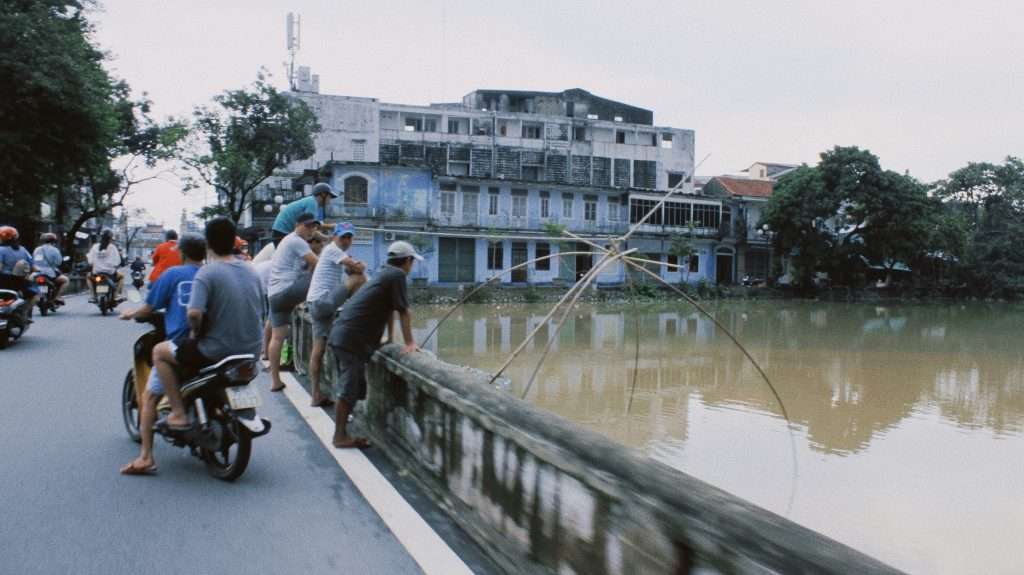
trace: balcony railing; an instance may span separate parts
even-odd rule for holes
[[[548,224],[557,224],[572,232],[590,234],[611,235],[624,233],[628,227],[624,222],[608,222],[588,221],[576,219],[542,218],[535,216],[526,216],[522,217],[505,214],[494,215],[480,214],[449,214],[435,213],[431,219],[431,223],[438,226],[469,227],[484,229],[492,228],[502,230],[514,230],[534,232],[546,232]]]

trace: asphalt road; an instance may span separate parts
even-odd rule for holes
[[[24,337],[0,354],[0,573],[20,574],[202,573],[348,573],[371,574],[421,573],[420,569],[340,469],[284,397],[266,392],[270,385],[265,374],[257,381],[264,400],[261,415],[273,421],[272,433],[254,441],[253,457],[247,472],[235,483],[224,483],[207,475],[201,461],[157,438],[158,475],[150,477],[119,476],[118,468],[132,459],[139,449],[124,432],[119,403],[123,379],[130,366],[131,343],[147,326],[103,316],[82,297],[71,297],[68,305],[54,316],[40,317]]]

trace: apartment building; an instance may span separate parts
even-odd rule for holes
[[[382,263],[386,243],[403,238],[411,240],[426,257],[413,276],[422,282],[448,284],[481,282],[504,270],[538,257],[569,251],[589,252],[542,261],[503,276],[504,283],[523,284],[573,281],[590,269],[598,259],[584,244],[551,239],[560,228],[598,242],[622,235],[673,188],[679,191],[633,235],[627,246],[662,264],[651,268],[668,281],[735,280],[732,199],[695,194],[693,185],[694,131],[655,125],[652,111],[599,97],[581,89],[559,92],[476,90],[457,102],[417,106],[385,103],[374,99],[304,92],[294,93],[315,111],[322,127],[314,157],[290,165],[288,173],[267,182],[257,194],[249,225],[274,216],[275,205],[307,192],[315,181],[329,181],[341,194],[329,208],[330,219],[351,219],[361,230],[354,247],[355,255],[375,265]],[[672,237],[688,233],[697,254],[683,263],[669,253]],[[614,284],[626,281],[623,265],[607,267],[598,277],[598,283]],[[663,264],[685,265],[684,272]]]

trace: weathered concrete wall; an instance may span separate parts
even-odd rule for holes
[[[637,574],[642,573],[896,573],[891,568],[849,548],[551,414],[535,408],[490,385],[488,374],[439,361],[426,352],[403,356],[395,344],[378,351],[368,372],[370,390],[360,424],[380,449],[415,478],[509,573]],[[308,324],[296,316],[298,357],[304,362],[308,345]]]

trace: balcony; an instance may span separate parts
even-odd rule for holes
[[[551,224],[562,225],[566,230],[576,233],[591,235],[617,235],[625,233],[629,227],[625,222],[591,221],[586,221],[575,219],[543,218],[535,216],[517,217],[506,214],[493,215],[451,214],[434,213],[431,218],[430,223],[439,227],[462,227],[482,229],[509,230],[537,233],[547,233],[547,226]]]

